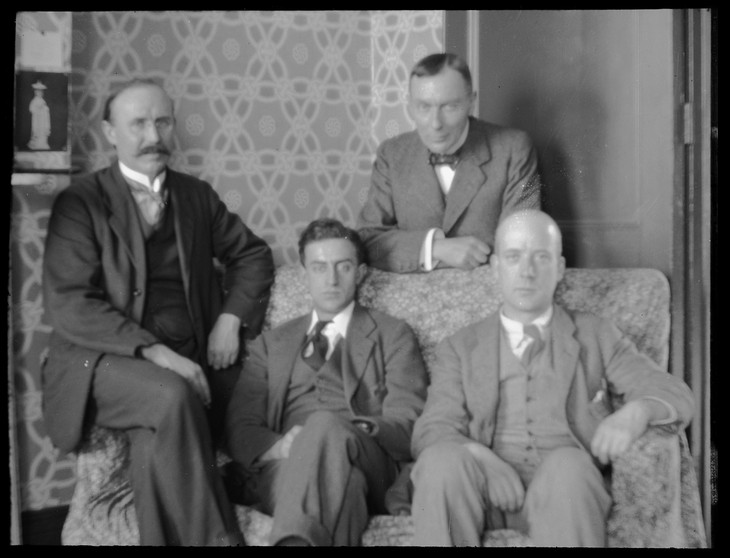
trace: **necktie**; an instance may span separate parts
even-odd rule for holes
[[[325,362],[328,348],[328,337],[321,332],[329,322],[320,320],[316,323],[315,327],[306,338],[302,350],[302,359],[309,364],[314,370],[318,370]],[[311,342],[312,346],[312,351],[310,355],[306,356],[307,348]]]
[[[432,166],[441,165],[449,165],[453,169],[458,165],[459,159],[458,150],[456,153],[450,154],[445,154],[429,153],[429,162]]]
[[[166,203],[166,191],[162,190],[158,193],[153,191],[145,186],[137,183],[133,181],[129,181],[132,193],[147,223],[151,225],[157,225],[161,217],[162,211]]]
[[[522,356],[522,361],[525,367],[529,366],[533,359],[537,356],[544,346],[538,327],[533,324],[523,325],[524,335],[532,338],[532,342],[526,348]]]

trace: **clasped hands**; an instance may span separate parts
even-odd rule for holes
[[[644,400],[635,400],[628,403],[604,419],[599,425],[591,442],[591,453],[603,464],[607,464],[622,455],[645,431],[658,410],[654,408],[656,402]],[[465,446],[483,466],[486,472],[488,497],[491,504],[506,512],[518,512],[524,503],[525,488],[517,472],[489,448],[477,442],[469,442]]]
[[[177,353],[163,344],[157,343],[142,349],[141,353],[144,358],[163,368],[169,369],[185,378],[192,386],[207,408],[211,401],[210,391],[207,380],[203,371],[199,364]],[[232,314],[223,313],[218,318],[208,338],[208,348],[207,357],[209,365],[215,370],[223,369],[233,364],[238,356],[240,341],[239,333],[240,327],[240,318]]]
[[[465,236],[461,237],[441,238],[436,237],[434,238],[432,251],[433,259],[439,261],[438,267],[449,267],[470,270],[487,263],[492,250],[488,244],[473,236]]]

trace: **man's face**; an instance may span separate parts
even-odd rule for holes
[[[435,153],[448,153],[454,150],[467,124],[469,115],[477,92],[470,92],[462,75],[452,68],[446,68],[437,75],[411,78],[410,86],[409,113],[415,122],[417,131],[422,141],[428,149]]]
[[[347,239],[334,238],[315,241],[306,245],[304,251],[304,266],[306,273],[307,285],[310,291],[319,319],[329,320],[340,312],[355,298],[357,286],[364,277],[367,267],[363,264],[358,264],[355,246]]]
[[[564,275],[565,261],[559,251],[555,225],[545,219],[533,216],[516,216],[504,225],[503,235],[499,236],[493,260],[503,298],[503,311],[507,317],[525,323],[529,323],[542,314],[552,305],[555,288]]]
[[[102,125],[107,138],[115,147],[120,161],[128,167],[153,179],[164,169],[171,154],[174,122],[172,103],[164,91],[157,86],[144,84],[134,86],[121,92],[112,102],[110,114],[111,123],[104,121]]]

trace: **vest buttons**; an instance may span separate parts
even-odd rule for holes
[[[141,296],[142,292],[142,290],[140,289],[135,289],[132,294],[134,295],[132,296],[138,297],[136,296]]]

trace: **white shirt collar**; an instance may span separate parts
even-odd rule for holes
[[[355,301],[354,300],[332,319],[330,324],[327,325],[324,329],[324,334],[331,338],[335,338],[336,334],[344,338],[346,337],[346,333],[354,310]],[[307,333],[308,333],[312,330],[319,319],[316,310],[313,310],[312,317]]]
[[[119,162],[119,166],[122,173],[125,177],[146,187],[155,193],[159,193],[166,177],[166,168],[161,173],[157,175],[151,183],[147,176],[132,169],[127,166],[120,161]]]
[[[520,347],[526,341],[523,329],[523,325],[521,322],[511,319],[506,316],[501,307],[499,316],[501,322],[507,334],[513,352]],[[530,323],[537,326],[543,339],[545,334],[544,332],[548,325],[553,314],[553,305],[551,305],[544,313]]]

